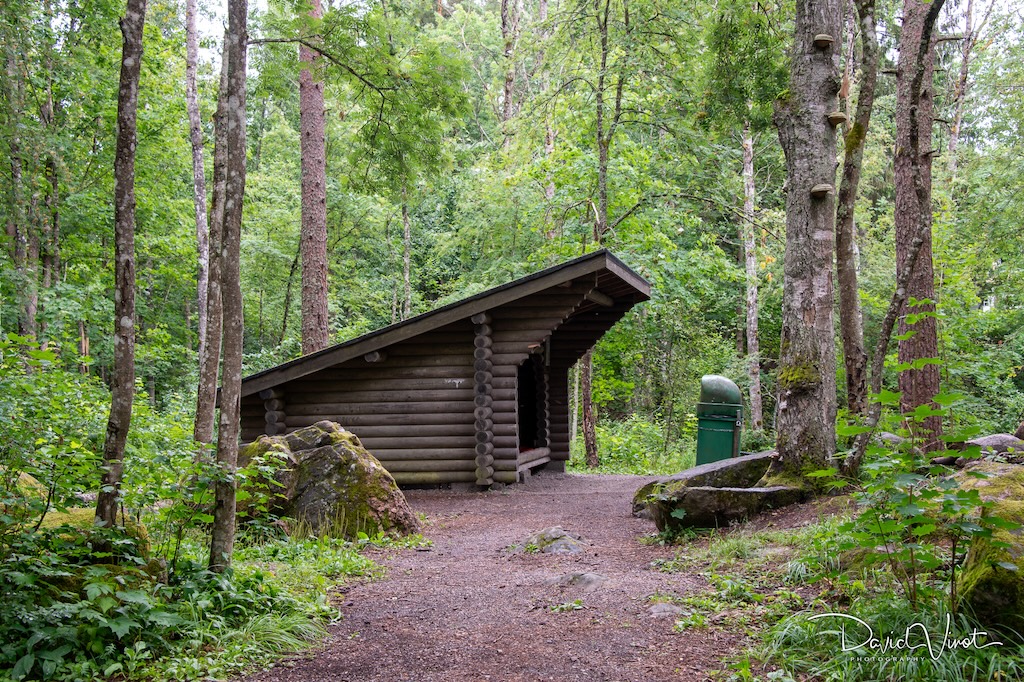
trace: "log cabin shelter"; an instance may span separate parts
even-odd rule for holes
[[[650,298],[650,284],[607,250],[600,250],[242,379],[242,441],[249,442],[263,434],[280,435],[328,419],[353,432],[402,486],[433,486],[454,483],[516,483],[540,467],[562,471],[569,456],[569,369],[635,305]]]

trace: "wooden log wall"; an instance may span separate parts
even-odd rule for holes
[[[287,432],[324,420],[334,421],[357,435],[363,444],[392,474],[400,485],[426,485],[477,481],[476,449],[478,437],[474,412],[477,393],[474,366],[474,327],[465,320],[289,382],[280,387],[288,399],[283,421]]]
[[[570,415],[570,406],[568,376],[568,367],[558,364],[552,364],[548,369],[549,423],[549,433],[548,444],[553,462],[568,462],[570,455],[570,435],[569,431]]]

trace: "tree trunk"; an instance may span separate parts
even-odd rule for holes
[[[503,60],[505,71],[502,94],[503,98],[501,113],[504,138],[503,146],[507,149],[511,142],[511,132],[508,128],[508,123],[515,115],[514,97],[516,77],[515,51],[519,33],[519,17],[520,13],[518,5],[519,0],[501,0],[500,10],[501,30],[503,41]]]
[[[214,128],[213,189],[209,223],[209,265],[207,301],[207,323],[205,341],[200,343],[199,372],[194,438],[197,443],[209,444],[213,442],[216,412],[215,408],[221,350],[223,323],[222,274],[224,213],[226,200],[227,126],[227,35],[225,35],[218,98]]]
[[[23,165],[20,130],[22,126],[20,122],[22,102],[22,82],[12,41],[5,46],[5,64],[6,78],[3,84],[5,99],[8,105],[8,144],[11,179],[9,190],[9,209],[7,215],[6,231],[11,243],[10,253],[17,275],[16,299],[18,303],[18,333],[22,335],[35,335],[35,312],[31,297],[36,275],[33,262],[29,262],[29,244],[31,231],[28,224],[28,213],[26,205],[26,192],[23,177]]]
[[[843,346],[849,411],[854,415],[865,415],[867,410],[867,356],[864,345],[863,322],[859,296],[857,251],[854,213],[863,159],[865,140],[869,130],[877,81],[879,50],[874,18],[875,0],[855,0],[861,29],[861,80],[854,120],[845,136],[845,150],[836,221],[836,255],[840,310],[840,327]]]
[[[746,349],[749,359],[749,369],[750,425],[752,429],[760,430],[764,428],[762,395],[761,390],[758,327],[759,310],[758,295],[755,222],[756,189],[754,175],[754,161],[753,142],[749,122],[745,122],[742,141],[743,161],[744,200],[743,213],[743,236],[746,279]]]
[[[81,359],[79,366],[79,373],[83,375],[87,375],[89,370],[88,365],[84,360],[89,356],[90,350],[90,341],[86,324],[84,320],[79,320],[78,324],[79,334],[79,355]]]
[[[919,234],[923,239],[907,288],[908,301],[913,299],[934,301],[936,297],[932,260],[931,231],[931,154],[933,103],[933,44],[930,39],[923,52],[918,49],[922,43],[923,25],[931,3],[920,0],[905,0],[897,70],[895,185],[895,223],[897,272],[908,262],[910,245]],[[901,364],[938,356],[937,323],[934,304],[911,306],[904,304],[897,331],[901,335],[914,331],[913,336],[898,341],[898,359]],[[905,414],[922,405],[929,405],[940,389],[940,374],[938,365],[931,364],[899,372],[900,407]],[[940,417],[928,417],[919,427],[929,447],[936,445],[942,426]],[[911,84],[919,68],[923,70],[921,91],[916,109],[911,104]],[[911,148],[910,130],[915,111],[920,146],[916,158]],[[927,315],[913,324],[907,324],[907,315],[923,314]],[[919,175],[924,191],[920,195],[915,179]],[[918,64],[919,54],[923,54],[924,61]]]
[[[130,424],[135,387],[134,353],[135,343],[135,189],[136,116],[141,62],[143,54],[143,32],[147,0],[128,0],[125,15],[120,22],[123,42],[118,99],[117,128],[114,167],[115,273],[114,302],[115,321],[114,338],[114,367],[111,406],[103,449],[104,471],[96,509],[96,523],[111,528],[115,523],[122,476],[124,450]]]
[[[592,396],[592,350],[588,350],[580,360],[578,364],[578,370],[580,377],[580,397],[582,405],[582,418],[586,463],[589,468],[597,468],[600,463],[596,440],[596,417],[594,412]]]
[[[307,355],[329,346],[327,230],[326,223],[326,158],[324,86],[320,70],[320,54],[301,44],[300,49],[300,61],[309,65],[299,75],[300,109],[302,220],[301,230],[302,254],[302,352]],[[322,15],[321,0],[312,0],[310,16],[318,20]]]
[[[186,56],[185,89],[191,147],[192,151],[193,193],[198,259],[197,287],[198,301],[198,334],[199,358],[203,357],[207,340],[210,252],[204,160],[203,132],[199,106],[196,77],[198,58],[198,41],[196,24],[197,0],[186,0]]]
[[[217,450],[217,462],[221,472],[216,485],[216,498],[211,536],[210,569],[219,572],[229,567],[233,550],[236,516],[236,487],[235,474],[239,442],[243,329],[243,304],[239,272],[241,230],[246,166],[246,92],[247,0],[229,0],[227,49],[228,77],[225,114],[227,150],[223,239],[222,288],[224,316],[223,325],[223,363],[220,420]]]
[[[965,10],[965,29],[961,49],[961,63],[953,95],[953,120],[950,127],[950,135],[948,143],[948,170],[951,182],[956,179],[958,170],[957,150],[962,126],[963,112],[970,83],[969,79],[970,65],[978,41],[979,35],[987,21],[995,5],[994,1],[989,4],[978,26],[974,25],[973,18],[974,0],[968,0]]]
[[[411,315],[412,306],[411,303],[411,225],[408,207],[407,191],[403,185],[402,192],[402,204],[401,209],[403,225],[403,289],[402,320],[408,319]]]
[[[835,132],[826,115],[836,110],[839,85],[838,45],[834,42],[816,46],[815,35],[840,36],[841,11],[838,0],[797,0],[794,44],[788,97],[777,101],[774,118],[787,164],[786,240],[780,362],[778,373],[777,445],[779,453],[765,478],[803,479],[807,470],[823,468],[835,451],[836,402],[832,267],[835,216],[832,186],[835,176]]]
[[[595,94],[595,131],[598,156],[597,177],[597,185],[598,199],[595,211],[594,230],[594,241],[599,244],[608,228],[608,201],[607,182],[609,150],[612,135],[605,130],[608,126],[606,119],[606,106],[604,93],[609,55],[609,25],[611,0],[604,0],[604,7],[597,15],[600,44],[599,72]]]
[[[540,38],[542,46],[541,50],[537,57],[537,61],[543,63],[545,55],[544,51],[550,38],[550,32],[546,25],[548,20],[549,4],[548,0],[540,0],[538,10],[538,21],[542,27]],[[544,149],[546,159],[549,164],[554,153],[555,133],[552,121],[552,117],[549,113],[545,113],[545,126]],[[546,172],[545,197],[549,204],[554,200],[556,189],[552,173],[550,169]],[[546,95],[549,89],[549,74],[546,70],[542,75],[541,82],[541,89],[542,95]],[[550,227],[546,233],[548,239],[554,239],[554,232]],[[547,211],[548,215],[551,209],[549,205]]]
[[[292,299],[293,284],[296,272],[298,269],[301,258],[301,237],[300,244],[290,267],[284,297],[283,306],[282,323],[278,343],[283,343],[287,332],[289,315]]]
[[[1018,427],[1014,434],[1018,439],[1024,440],[1024,421]]]
[[[893,330],[908,297],[909,284],[913,276],[926,239],[930,235],[931,221],[930,215],[918,214],[918,229],[913,239],[907,246],[906,260],[897,271],[896,284],[886,313],[881,323],[878,341],[871,357],[870,378],[870,393],[877,394],[881,389],[885,359]],[[917,110],[922,96],[928,54],[931,50],[931,36],[945,0],[932,0],[922,23],[917,51],[916,70],[909,87],[910,110]],[[844,475],[855,476],[865,455],[872,431],[867,431],[858,436],[854,450],[841,465]],[[908,142],[910,158],[919,158],[922,140],[917,117],[911,117]],[[913,164],[913,180],[919,201],[927,198],[929,190],[919,164]],[[876,401],[871,404],[868,411],[867,426],[873,430],[878,424],[882,408],[881,402]]]

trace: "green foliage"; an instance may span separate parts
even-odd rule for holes
[[[955,590],[957,569],[971,542],[979,538],[991,538],[995,528],[1017,527],[1013,523],[982,511],[993,506],[982,499],[978,490],[962,488],[946,467],[928,465],[930,458],[947,455],[975,458],[981,455],[978,447],[942,452],[925,452],[927,435],[918,426],[931,416],[947,416],[960,397],[943,394],[934,398],[940,408],[923,405],[902,417],[904,439],[894,445],[871,444],[862,469],[862,488],[853,494],[861,511],[842,528],[848,539],[838,547],[846,551],[857,549],[868,565],[884,561],[902,590],[903,596],[915,610],[946,601],[949,612],[955,615],[958,607]],[[942,438],[950,443],[962,442],[974,434],[969,433],[948,433]],[[841,433],[861,432],[863,427],[846,427]],[[827,478],[835,473],[821,472]]]
[[[905,648],[885,651],[852,646],[867,637],[867,629],[844,619],[830,618],[812,621],[819,612],[801,612],[779,623],[771,632],[757,654],[782,668],[798,680],[803,676],[828,681],[851,680],[913,680],[923,682],[1002,680],[1020,679],[1024,672],[1024,650],[1019,645],[1006,643],[995,645],[996,640],[984,635],[976,638],[975,646],[941,651],[947,631],[953,637],[970,639],[977,627],[964,616],[952,617],[945,613],[911,609],[906,602],[886,596],[857,599],[843,609],[845,613],[854,614],[869,625],[876,637],[908,638],[913,651]],[[848,650],[843,650],[841,629],[847,627]],[[937,653],[935,659],[928,653],[925,632]]]
[[[597,470],[587,469],[580,438],[574,442],[573,456],[568,465],[575,470],[606,473],[627,473],[644,475],[673,473],[692,467],[695,459],[695,447],[696,421],[694,415],[688,415],[684,436],[673,442],[666,442],[666,424],[647,421],[638,415],[633,415],[621,422],[599,422],[597,426],[597,437],[598,449],[601,455],[601,467]]]

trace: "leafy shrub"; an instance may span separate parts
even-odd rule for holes
[[[661,421],[649,421],[635,414],[621,421],[600,422],[597,426],[597,444],[601,465],[596,472],[650,475],[674,473],[693,466],[695,458],[695,418],[689,414],[682,429],[682,436],[676,440],[666,443],[666,425]],[[595,471],[586,468],[582,439],[578,438],[574,441],[570,467],[582,471]]]

